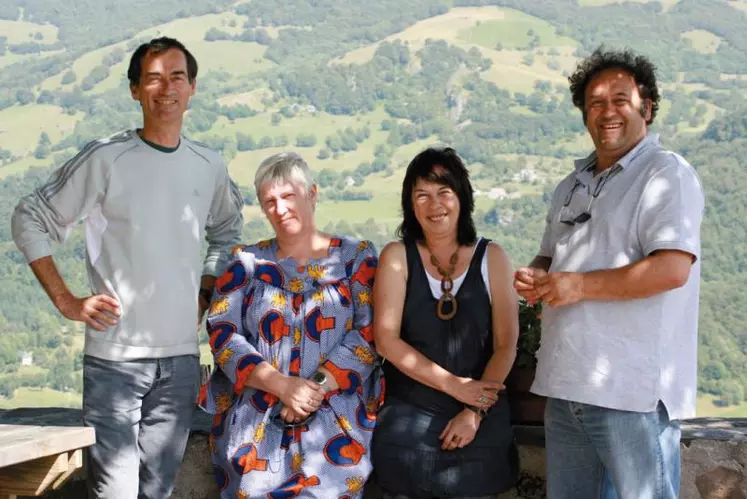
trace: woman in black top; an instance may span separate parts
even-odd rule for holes
[[[515,358],[518,330],[517,299],[513,290],[511,263],[501,247],[477,236],[472,218],[474,207],[473,191],[466,168],[453,149],[427,149],[416,156],[408,167],[403,184],[402,207],[404,219],[398,230],[401,241],[389,243],[381,253],[374,290],[374,333],[377,350],[385,359],[386,401],[378,420],[372,450],[376,478],[387,498],[475,498],[495,495],[512,487],[517,479],[518,463],[505,395],[499,392]]]

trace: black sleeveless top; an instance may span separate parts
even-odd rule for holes
[[[518,455],[514,442],[506,394],[502,393],[481,423],[474,440],[467,447],[442,452],[439,436],[449,420],[465,408],[463,404],[444,393],[426,386],[400,372],[393,364],[386,362],[384,366],[386,383],[386,400],[378,420],[372,444],[372,455],[376,480],[386,493],[420,499],[485,496],[505,491],[515,484],[518,476]],[[456,295],[459,310],[451,320],[440,320],[436,314],[437,301],[432,294],[416,243],[406,243],[408,276],[400,335],[402,339],[430,359],[456,375],[480,379],[493,352],[492,309],[486,286],[481,274],[481,265],[489,240],[482,239],[478,242],[464,280]]]
[[[480,379],[493,351],[492,319],[490,298],[481,274],[481,265],[489,240],[481,239],[477,245],[464,280],[456,294],[458,307],[456,315],[449,321],[440,320],[436,314],[437,299],[433,297],[426,273],[416,243],[406,243],[408,278],[400,335],[403,340],[431,360],[457,376]],[[388,395],[407,401],[428,412],[446,414],[451,418],[463,409],[463,404],[444,393],[426,386],[402,373],[389,363],[384,363]]]

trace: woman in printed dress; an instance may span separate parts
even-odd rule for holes
[[[207,323],[216,368],[201,392],[200,405],[215,416],[211,434],[211,446],[215,476],[223,498],[355,498],[363,495],[363,486],[372,470],[369,448],[378,408],[381,404],[383,380],[373,345],[371,295],[377,261],[376,250],[370,242],[328,235],[315,229],[314,214],[317,192],[308,165],[295,153],[280,153],[264,160],[255,175],[255,188],[263,211],[273,228],[276,238],[236,249],[224,275],[217,280]]]

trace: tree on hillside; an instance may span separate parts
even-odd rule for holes
[[[123,61],[125,57],[125,52],[121,47],[117,47],[102,58],[102,65],[109,66],[113,66]]]
[[[296,139],[296,147],[314,147],[317,143],[317,137],[312,133],[307,134],[299,134]]]
[[[729,142],[741,137],[747,138],[747,114],[744,112],[736,112],[728,115],[720,119],[713,120],[708,126],[702,137],[719,142]]]
[[[272,38],[270,37],[268,33],[265,29],[260,28],[255,30],[254,34],[255,42],[261,45],[268,45],[272,42]]]
[[[11,151],[4,149],[0,146],[0,163],[5,164],[5,162],[11,159],[12,155]]]
[[[55,97],[53,93],[51,91],[47,90],[42,90],[42,91],[39,95],[36,101],[37,104],[50,104],[54,103]]]
[[[71,70],[65,72],[62,77],[61,80],[61,84],[65,85],[70,84],[76,81],[77,78],[75,72]]]
[[[240,184],[239,189],[245,204],[251,206],[257,204],[257,198],[255,190],[253,186],[249,187]]]
[[[25,105],[33,103],[35,101],[35,97],[34,93],[30,90],[22,88],[16,91],[16,101],[21,105]]]
[[[212,28],[208,29],[204,36],[204,40],[210,42],[224,40],[232,40],[233,38],[231,34],[214,27],[210,27]]]
[[[51,141],[47,133],[43,131],[40,135],[37,146],[34,152],[34,156],[38,159],[45,159],[49,154],[51,150]]]
[[[110,72],[109,67],[102,64],[97,66],[93,68],[89,74],[81,80],[81,90],[86,91],[91,90],[95,85],[104,80],[109,76]]]
[[[255,140],[250,135],[237,132],[236,135],[237,147],[238,151],[251,151],[257,149],[257,145]]]

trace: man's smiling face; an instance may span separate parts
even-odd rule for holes
[[[651,116],[650,101],[643,99],[633,76],[625,70],[617,68],[611,68],[602,71],[593,78],[586,87],[585,100],[586,126],[595,145],[598,157],[609,159],[614,163],[628,152],[646,136],[647,130],[646,122]]]
[[[186,109],[190,98],[195,93],[195,81],[189,81],[186,57],[182,51],[176,48],[171,48],[161,53],[149,52],[143,57],[141,65],[141,73],[138,85],[131,87],[132,98],[140,102],[146,123],[159,124],[167,124],[175,122],[180,122]]]

